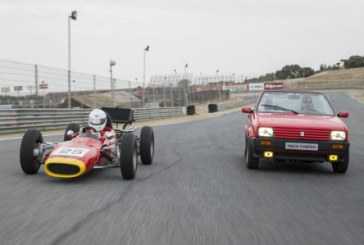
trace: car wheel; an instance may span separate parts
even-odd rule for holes
[[[335,173],[339,173],[343,174],[347,171],[349,163],[349,147],[344,154],[343,160],[338,162],[333,162],[332,164],[333,172]]]
[[[246,139],[245,147],[245,151],[244,155],[246,166],[249,169],[258,169],[259,167],[259,158],[254,157],[253,152],[253,148],[252,143],[248,140],[250,139]]]
[[[38,173],[41,164],[39,160],[35,155],[34,157],[34,149],[38,148],[40,143],[43,143],[43,138],[39,130],[34,129],[31,129],[27,130],[22,139],[20,149],[20,162],[22,170],[27,174],[34,174]]]
[[[71,136],[67,134],[69,130],[71,130],[75,133],[79,133],[80,129],[80,125],[76,123],[71,123],[69,124],[68,124],[65,130],[64,135],[64,141],[68,141],[72,139],[72,136]]]
[[[120,164],[121,174],[124,179],[129,180],[134,179],[136,174],[137,168],[137,144],[135,135],[131,133],[125,133],[122,138],[119,146],[120,148]]]
[[[154,149],[155,151],[154,144],[154,133],[152,128],[147,126],[146,126],[141,129],[140,142],[140,152],[141,160],[144,165],[148,165],[152,164],[154,155]]]

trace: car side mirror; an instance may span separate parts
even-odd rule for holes
[[[339,112],[337,115],[338,117],[343,118],[348,118],[349,117],[349,113],[347,112]]]
[[[241,110],[242,113],[253,113],[253,109],[249,107],[243,107]]]

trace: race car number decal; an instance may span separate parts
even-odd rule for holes
[[[63,156],[83,157],[89,150],[87,149],[82,148],[66,147],[61,147],[53,152],[52,155]]]

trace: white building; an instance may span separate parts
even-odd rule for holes
[[[174,85],[175,85],[180,81],[184,79],[188,79],[188,80],[192,81],[193,84],[203,84],[221,82],[232,82],[241,83],[245,81],[245,77],[242,75],[237,75],[234,73],[230,73],[222,74],[218,73],[213,75],[208,75],[200,73],[199,75],[195,75],[192,73],[173,73],[171,74],[159,75],[155,75],[151,76],[149,85],[148,86]]]

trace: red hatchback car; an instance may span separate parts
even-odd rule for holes
[[[245,126],[245,150],[244,155],[247,168],[252,169],[258,169],[260,159],[271,160],[290,160],[308,162],[331,162],[334,173],[344,173],[347,171],[349,162],[349,147],[348,128],[342,119],[348,117],[350,113],[344,112],[340,112],[336,114],[327,98],[324,94],[316,92],[288,91],[265,91],[261,95],[255,108],[243,107],[242,112],[248,114],[248,122]]]

